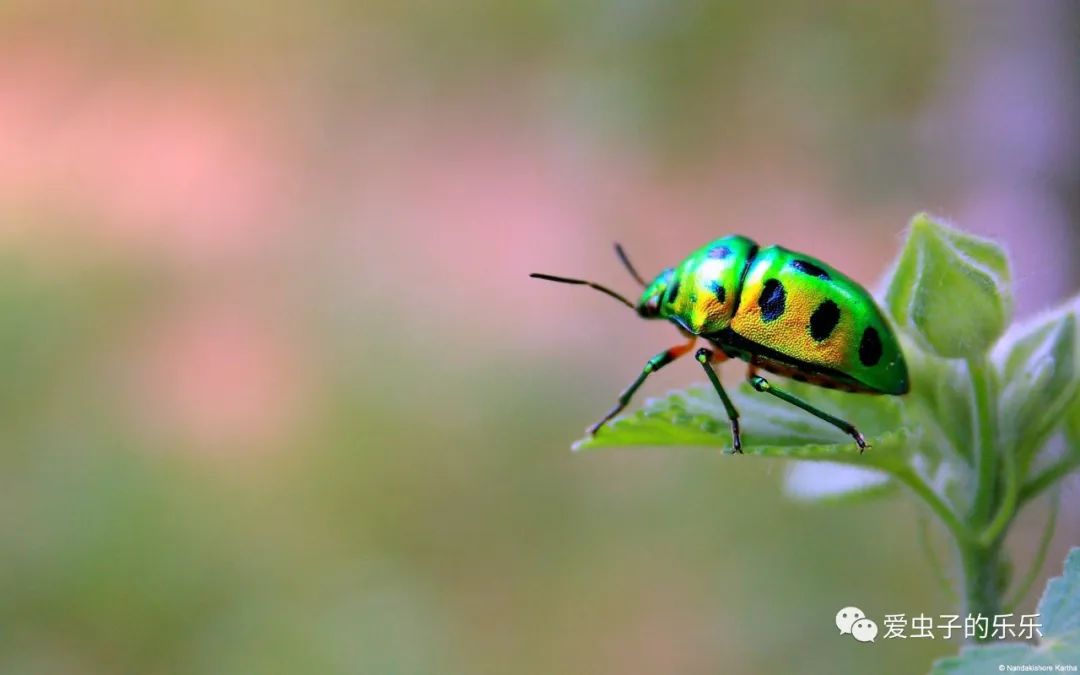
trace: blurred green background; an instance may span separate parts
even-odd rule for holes
[[[870,286],[883,275],[912,213],[925,208],[1010,246],[1018,280],[1018,315],[1030,315],[1076,290],[1080,172],[1080,11],[1074,2],[693,3],[521,1],[142,3],[0,2],[0,673],[920,673],[958,641],[882,640],[867,646],[837,634],[833,615],[853,603],[871,615],[952,611],[918,545],[915,504],[897,496],[851,508],[795,503],[781,493],[784,463],[694,451],[631,451],[573,455],[567,449],[653,354],[672,343],[671,328],[643,323],[600,295],[528,280],[529,271],[586,276],[628,291],[632,286],[609,249],[618,239],[649,275],[713,237],[735,231],[820,256]],[[1048,574],[1080,538],[1076,484],[1068,489]],[[1042,505],[1023,517],[1011,545],[1020,564],[1032,556]],[[668,368],[645,387],[648,396],[698,379],[696,367]]]

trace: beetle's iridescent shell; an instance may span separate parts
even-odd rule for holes
[[[740,358],[777,373],[813,383],[856,391],[899,395],[909,391],[907,368],[898,340],[872,297],[861,285],[822,261],[775,245],[762,249],[745,236],[728,236],[712,242],[687,257],[666,280],[659,315],[717,344],[730,356]]]
[[[702,335],[722,330],[729,325],[734,315],[739,296],[739,282],[746,270],[748,260],[753,257],[758,247],[752,240],[742,236],[736,235],[718,239],[699,249],[686,258],[674,271],[672,280],[667,285],[662,308],[662,315],[675,321],[694,334]]]

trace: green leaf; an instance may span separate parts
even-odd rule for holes
[[[902,402],[894,397],[858,396],[785,381],[782,388],[830,413],[851,421],[858,426],[872,447],[862,455],[851,438],[835,428],[785,402],[754,390],[744,382],[731,394],[741,414],[744,453],[754,455],[832,461],[891,470],[907,466],[906,457],[914,432],[903,423]],[[617,418],[599,431],[596,436],[577,441],[574,450],[635,446],[699,446],[731,449],[731,435],[729,422],[717,395],[711,387],[698,386],[688,390],[672,392],[663,398],[650,400],[637,412]]]
[[[1075,455],[1080,456],[1080,398],[1079,396],[1066,416],[1065,429],[1067,442],[1069,446],[1069,453]]]
[[[1031,455],[1041,448],[1058,427],[1080,392],[1080,341],[1076,335],[1080,302],[1079,297],[1048,313],[1011,329],[994,351],[994,360],[998,367],[1004,387],[1001,393],[999,421],[1005,447],[1015,445],[1020,452],[1021,466],[1026,467]]]
[[[1078,392],[1071,406],[1065,413],[1064,428],[1067,446],[1066,451],[1067,455],[1075,456],[1080,462],[1080,392]],[[1080,310],[1080,298],[1078,298],[1077,305]]]
[[[1065,425],[1065,444],[1064,453],[1052,468],[1058,468],[1057,480],[1061,480],[1071,472],[1080,469],[1080,395],[1078,395],[1071,408],[1066,414]]]
[[[959,655],[938,660],[933,667],[932,675],[973,675],[999,671],[999,666],[1031,666],[1080,665],[1080,548],[1072,548],[1066,559],[1063,575],[1050,580],[1037,609],[1042,636],[1036,645],[1012,642],[985,646],[964,647]]]
[[[1003,250],[992,242],[951,228],[922,213],[913,217],[907,241],[887,287],[886,304],[897,324],[917,339],[922,346],[944,358],[964,358],[988,352],[1007,327],[1012,312],[1011,275],[1007,258]]]
[[[940,458],[943,449],[950,449],[956,455],[971,461],[972,448],[974,443],[972,414],[973,408],[973,396],[967,362],[946,359],[924,351],[908,340],[902,338],[902,344],[908,363],[912,389],[908,397],[908,405],[915,410],[920,422],[928,427],[935,441],[927,443],[924,449]]]
[[[1080,547],[1073,547],[1067,557],[1062,576],[1050,580],[1043,596],[1039,603],[1037,611],[1040,615],[1043,623],[1044,640],[1058,636],[1071,635],[1077,642],[1076,646],[1080,648]]]

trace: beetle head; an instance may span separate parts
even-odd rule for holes
[[[673,268],[666,268],[652,282],[648,284],[639,299],[636,309],[641,318],[660,318],[660,310],[663,303],[663,299],[669,285],[672,281],[674,274]]]

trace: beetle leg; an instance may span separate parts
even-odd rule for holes
[[[724,406],[731,425],[733,449],[733,453],[742,454],[739,421],[739,413],[725,391],[712,365],[712,361],[721,362],[727,359],[726,355],[722,355],[705,348],[701,348],[696,352],[695,357],[702,366],[720,398]]]
[[[854,438],[859,448],[861,453],[868,447],[862,434],[850,423],[827,413],[796,397],[770,384],[765,378],[749,373],[749,382],[757,391],[767,393],[796,406],[843,431]]]
[[[629,385],[620,395],[617,404],[599,421],[587,429],[587,433],[594,436],[602,426],[618,414],[627,406],[633,395],[651,373],[660,369],[674,360],[684,355],[691,350],[696,340],[696,336],[690,335],[688,340],[685,344],[672,347],[652,357],[645,365],[641,373],[634,382]]]

